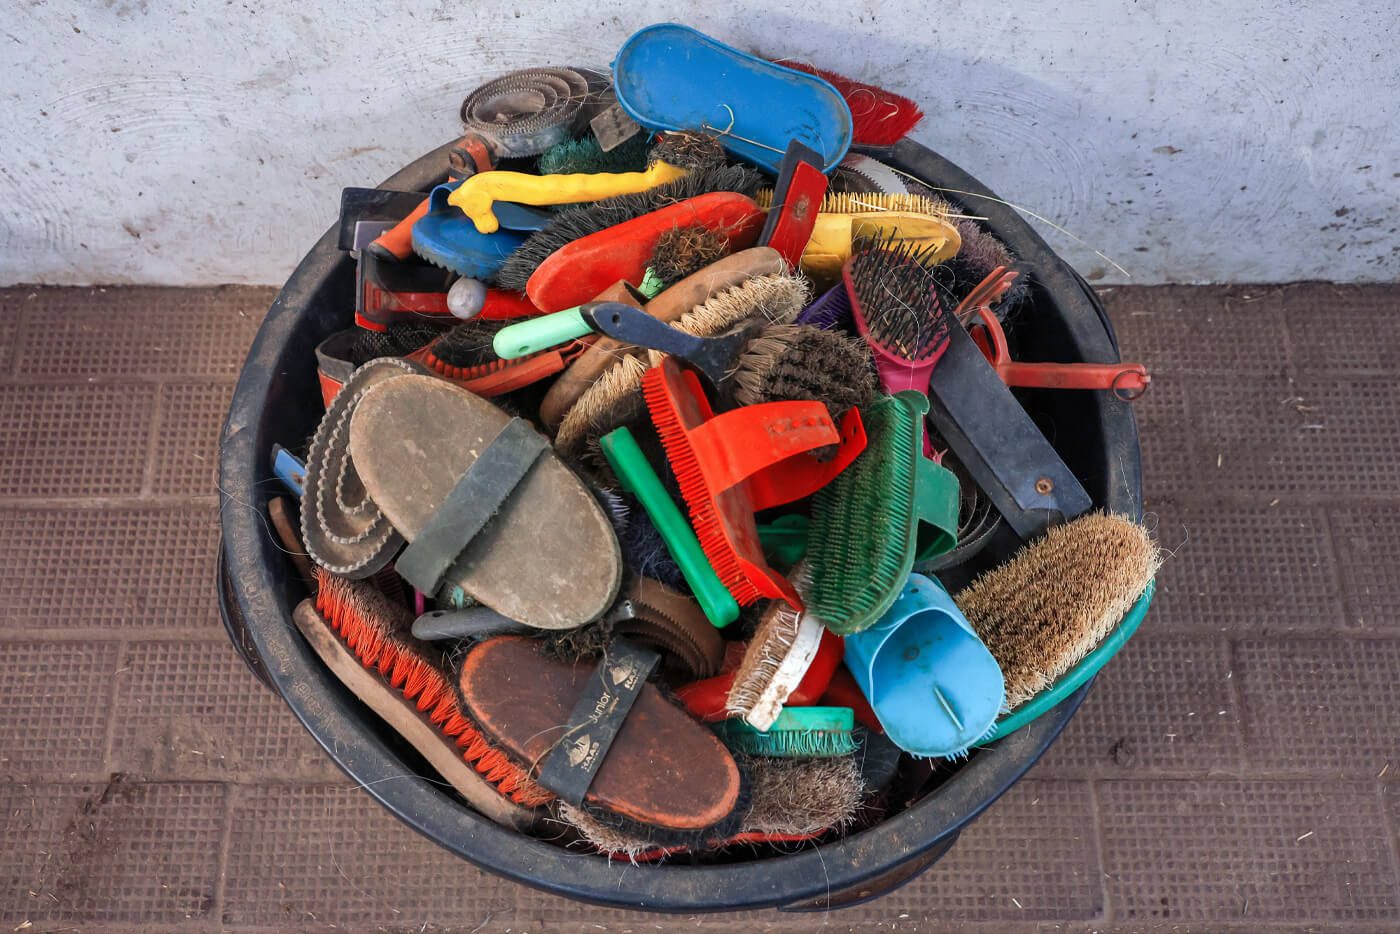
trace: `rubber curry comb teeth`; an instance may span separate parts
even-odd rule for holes
[[[794,501],[820,490],[847,467],[865,447],[865,436],[858,409],[850,409],[838,429],[821,402],[776,402],[738,408],[715,417],[696,375],[670,356],[643,376],[643,394],[690,512],[691,522],[707,558],[728,590],[742,606],[763,596],[782,599],[800,610],[803,601],[789,581],[769,567],[763,555],[753,513]],[[840,445],[834,457],[824,464],[811,455],[812,450],[834,444]]]

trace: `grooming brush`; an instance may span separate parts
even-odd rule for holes
[[[767,729],[784,706],[793,707],[811,706],[818,702],[843,657],[844,645],[841,638],[821,628],[819,623],[815,650],[808,652],[805,642],[782,671],[775,673],[753,697],[755,706],[750,724],[761,730]],[[754,682],[756,673],[746,672],[747,683],[740,685],[739,674],[754,647],[730,643],[741,650],[721,674],[684,685],[676,690],[676,696],[691,714],[707,722],[715,722],[732,717],[729,698],[738,684],[741,698],[748,698],[746,686]],[[788,663],[788,655],[781,660]]]
[[[762,182],[762,176],[750,167],[730,166],[692,172],[679,181],[640,193],[615,197],[563,210],[546,226],[532,235],[508,258],[496,275],[496,281],[500,288],[525,292],[529,278],[542,262],[557,250],[574,241],[649,213],[666,206],[711,192],[732,192],[743,195],[752,195]]]
[[[809,305],[799,314],[794,323],[812,326],[825,330],[849,330],[853,328],[852,313],[850,299],[843,282],[829,289]]]
[[[823,282],[838,278],[844,263],[859,249],[861,240],[882,241],[888,248],[899,244],[919,254],[922,262],[932,265],[955,255],[960,248],[961,240],[957,229],[948,217],[946,203],[912,195],[855,194],[839,193],[826,195],[800,259],[803,273]],[[771,192],[759,191],[754,199],[761,207],[772,198]]]
[[[712,725],[712,729],[732,751],[748,755],[794,758],[846,756],[858,749],[854,734],[854,716],[850,708],[820,707],[788,707],[781,712],[767,731],[760,731],[741,719],[724,720]]]
[[[927,403],[915,392],[882,398],[864,410],[868,447],[850,468],[814,495],[807,553],[812,581],[808,594],[811,610],[830,630],[842,635],[852,634],[873,624],[895,600],[913,565],[918,520],[915,499],[918,463],[922,446],[922,419]]]
[[[492,397],[509,392],[559,373],[586,348],[585,342],[571,341],[555,348],[512,360],[500,359],[492,349],[492,340],[511,322],[492,319],[471,319],[440,335],[436,340],[408,356],[442,377],[484,397]]]
[[[302,543],[299,532],[300,522],[297,507],[292,499],[284,496],[278,496],[270,499],[267,506],[270,520],[280,546],[295,568],[299,579],[309,588],[315,588],[315,569]]]
[[[496,791],[520,806],[533,807],[549,802],[554,796],[537,785],[523,768],[515,766],[479,732],[477,724],[461,709],[441,660],[431,650],[406,635],[412,621],[407,611],[388,603],[371,585],[347,580],[318,568],[318,587],[314,603],[315,610],[362,667],[378,674],[425,718],[442,736],[456,745],[462,759]],[[468,799],[479,804],[479,796]]]
[[[542,655],[535,640],[506,636],[476,644],[463,657],[456,682],[461,705],[485,735],[520,767],[538,771],[541,781],[553,785],[562,800],[586,810],[610,825],[652,835],[662,844],[692,843],[734,832],[747,808],[747,781],[722,743],[645,681],[645,658],[655,659],[653,654],[614,647],[599,662],[567,663]],[[625,696],[629,704],[617,718],[617,699]],[[580,701],[591,702],[580,712]]]
[[[431,265],[414,257],[409,262],[383,258],[369,250],[361,252],[356,264],[355,299],[355,323],[365,329],[382,331],[390,324],[405,317],[418,320],[451,319],[446,300],[454,275],[451,271]]]
[[[765,226],[758,240],[758,244],[773,247],[791,267],[797,267],[818,220],[820,205],[829,183],[824,174],[821,155],[796,139],[789,144],[778,173]]]
[[[951,328],[958,325],[930,282],[928,268],[931,252],[885,240],[855,252],[841,272],[857,329],[871,347],[883,387],[891,393],[909,389],[926,393],[930,375],[949,344]]]
[[[907,136],[925,115],[914,101],[879,87],[854,80],[836,72],[818,68],[809,64],[784,60],[780,63],[789,68],[820,77],[832,85],[846,101],[850,109],[852,121],[852,138],[855,143],[871,146],[891,146]]]
[[[689,850],[711,851],[735,845],[780,844],[808,841],[850,826],[862,802],[864,774],[854,755],[827,758],[785,759],[770,757],[745,757],[741,764],[752,780],[752,801],[738,833],[728,838],[709,841],[698,847],[660,847],[644,837],[620,833],[582,811],[565,804],[559,807],[560,817],[578,830],[585,840],[610,857],[638,863],[652,861]]]
[[[602,451],[625,488],[640,501],[678,566],[707,617],[717,627],[724,627],[739,617],[739,607],[709,563],[699,541],[626,427],[620,428],[601,438]]]
[[[422,348],[444,334],[443,325],[409,322],[392,323],[383,332],[357,328],[356,339],[345,356],[352,369],[379,357],[393,357],[406,356]]]
[[[845,334],[800,324],[779,324],[763,326],[743,348],[726,380],[730,395],[738,405],[745,406],[777,401],[810,400],[824,402],[833,418],[839,419],[852,407],[866,405],[873,397],[876,387],[869,350],[864,343]]]
[[[728,241],[724,234],[704,226],[694,225],[674,228],[663,232],[657,242],[648,270],[658,280],[661,288],[668,287],[718,261],[728,253]]]
[[[467,137],[480,140],[492,159],[534,156],[570,137],[572,132],[584,119],[584,109],[595,91],[588,77],[579,70],[554,67],[536,67],[509,72],[479,86],[463,99],[458,113]]]
[[[950,293],[960,302],[999,267],[1013,267],[1017,260],[1004,244],[974,219],[958,217],[955,221],[963,245],[956,255],[944,260],[944,265],[951,275]],[[1025,299],[1029,291],[1029,275],[1021,275],[1009,288],[998,306],[998,314],[1003,319]]]
[[[598,336],[551,384],[540,404],[538,414],[540,422],[551,432],[557,431],[564,416],[570,408],[600,376],[625,357],[640,354],[639,350],[604,336]],[[618,302],[642,308],[646,301],[645,296],[624,280],[619,280],[595,298],[594,302]]]
[[[516,172],[496,171],[481,173],[464,180],[447,198],[447,204],[458,208],[470,218],[480,233],[489,235],[502,225],[492,208],[497,201],[536,205],[571,204],[642,192],[680,180],[689,173],[724,166],[724,152],[717,140],[704,134],[680,132],[664,135],[650,152],[646,171],[627,173],[549,175],[539,176]]]
[[[415,222],[412,229],[413,250],[420,257],[435,265],[469,277],[486,280],[493,276],[512,252],[532,233],[549,222],[548,215],[517,205],[501,205],[498,210],[499,222],[491,231],[481,231],[451,205],[451,197],[463,182],[450,182],[436,187],[431,193],[428,212]]]
[[[1008,708],[1013,711],[1050,686],[1104,640],[1144,592],[1160,564],[1159,551],[1145,528],[1121,516],[1093,513],[1049,530],[1042,539],[1022,548],[1010,561],[982,575],[955,596],[957,604],[1002,667],[1006,680]]]
[[[689,289],[687,280],[672,287],[648,304],[648,309],[671,320],[671,315],[678,315],[671,325],[686,334],[704,336],[720,333],[748,319],[779,323],[791,321],[800,311],[808,293],[805,281],[799,277],[775,273],[748,278],[733,286],[711,294],[700,304],[685,308],[686,303],[675,304],[670,299],[679,292],[685,292],[687,296],[706,293],[704,288]],[[563,455],[577,458],[583,455],[589,444],[616,427],[632,423],[637,415],[646,413],[639,386],[647,365],[632,357],[626,357],[606,372],[578,398],[562,419],[554,442]]]
[[[760,547],[753,512],[798,500],[822,488],[848,466],[866,445],[858,409],[849,410],[838,429],[821,402],[777,402],[740,408],[715,417],[694,371],[685,370],[670,356],[643,376],[643,394],[690,511],[691,520],[707,557],[731,593],[742,606],[765,596],[784,599],[801,609],[801,598],[787,580],[768,567]],[[810,455],[813,449],[839,443],[837,453],[825,464]]]
[[[783,601],[773,601],[768,605],[746,649],[742,663],[736,671],[724,704],[727,717],[740,717],[757,729],[768,729],[813,664],[826,631],[816,614],[796,611]],[[810,587],[810,576],[806,562],[801,562],[791,570],[788,577],[800,594],[806,594]]]
[[[646,169],[650,145],[645,134],[636,135],[615,148],[605,151],[594,135],[590,134],[580,139],[563,141],[548,149],[537,158],[537,169],[541,175],[639,172]]]
[[[661,236],[677,226],[702,226],[724,236],[730,251],[750,247],[761,229],[765,215],[749,198],[733,192],[713,192],[675,203],[566,244],[544,259],[529,277],[525,291],[535,305],[545,312],[559,311],[585,302],[619,279],[640,283]]]

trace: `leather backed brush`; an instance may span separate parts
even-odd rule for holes
[[[574,241],[649,213],[670,204],[711,192],[721,191],[749,195],[758,190],[763,177],[750,167],[726,166],[691,172],[678,181],[635,194],[622,195],[563,210],[547,225],[527,238],[508,258],[496,274],[496,282],[502,289],[525,292],[530,277],[542,262],[557,250]]]
[[[1145,528],[1119,515],[1092,513],[1049,530],[1042,539],[1022,548],[1010,561],[982,575],[955,596],[955,601],[1002,669],[1006,683],[1007,707],[1013,711],[1056,681],[1104,640],[1147,588],[1160,563],[1159,551]]]
[[[654,840],[614,830],[580,809],[561,804],[559,815],[579,831],[585,840],[610,857],[635,862],[649,862],[686,851],[712,851],[731,846],[794,843],[815,839],[850,826],[861,803],[864,789],[862,772],[854,754],[834,758],[782,759],[767,757],[746,757],[742,761],[753,782],[752,802],[737,834],[693,847],[660,847]]]
[[[338,577],[319,569],[316,598],[303,602],[296,614],[297,624],[342,681],[405,737],[479,810],[496,820],[516,826],[527,826],[533,817],[525,810],[547,803],[554,798],[487,740],[460,706],[440,654],[408,635],[412,620],[408,611],[387,600],[370,584]],[[353,658],[362,675],[327,657],[342,650]],[[318,627],[333,637],[336,648],[315,634]]]
[[[662,696],[654,686],[646,684],[641,691],[594,774],[579,807],[609,827],[646,835],[662,843],[683,844],[730,834],[736,829],[747,805],[746,783],[734,758],[708,730]],[[593,675],[592,663],[570,664],[543,656],[533,640],[505,636],[476,645],[464,656],[456,683],[463,708],[499,748],[506,750],[517,767],[536,771],[554,756],[585,757],[593,755],[598,739],[586,728],[568,729],[570,715]]]

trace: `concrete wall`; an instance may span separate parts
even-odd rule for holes
[[[1062,225],[1085,244],[1042,226],[1049,240],[1093,280],[1129,281],[1093,248],[1113,258],[1139,283],[1174,281],[1394,280],[1400,268],[1395,210],[1400,194],[1400,71],[1392,48],[1397,24],[1394,1],[1267,4],[1213,0],[990,3],[859,0],[753,4],[580,0],[486,5],[408,0],[377,5],[334,0],[212,2],[145,0],[40,0],[11,7],[0,28],[0,283],[278,283],[334,216],[341,186],[374,184],[403,162],[453,136],[461,96],[486,78],[526,64],[605,64],[626,36],[648,22],[676,19],[763,55],[800,57],[892,88],[921,102],[928,114],[916,137],[972,171],[1004,197]]]

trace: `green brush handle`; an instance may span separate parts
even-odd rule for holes
[[[626,489],[639,498],[710,622],[718,629],[738,619],[739,605],[720,580],[707,559],[695,534],[651,467],[629,430],[623,426],[600,438],[600,447]]]
[[[590,334],[593,329],[580,312],[580,308],[576,307],[540,316],[502,328],[493,338],[493,350],[498,357],[505,360],[517,359]]]

